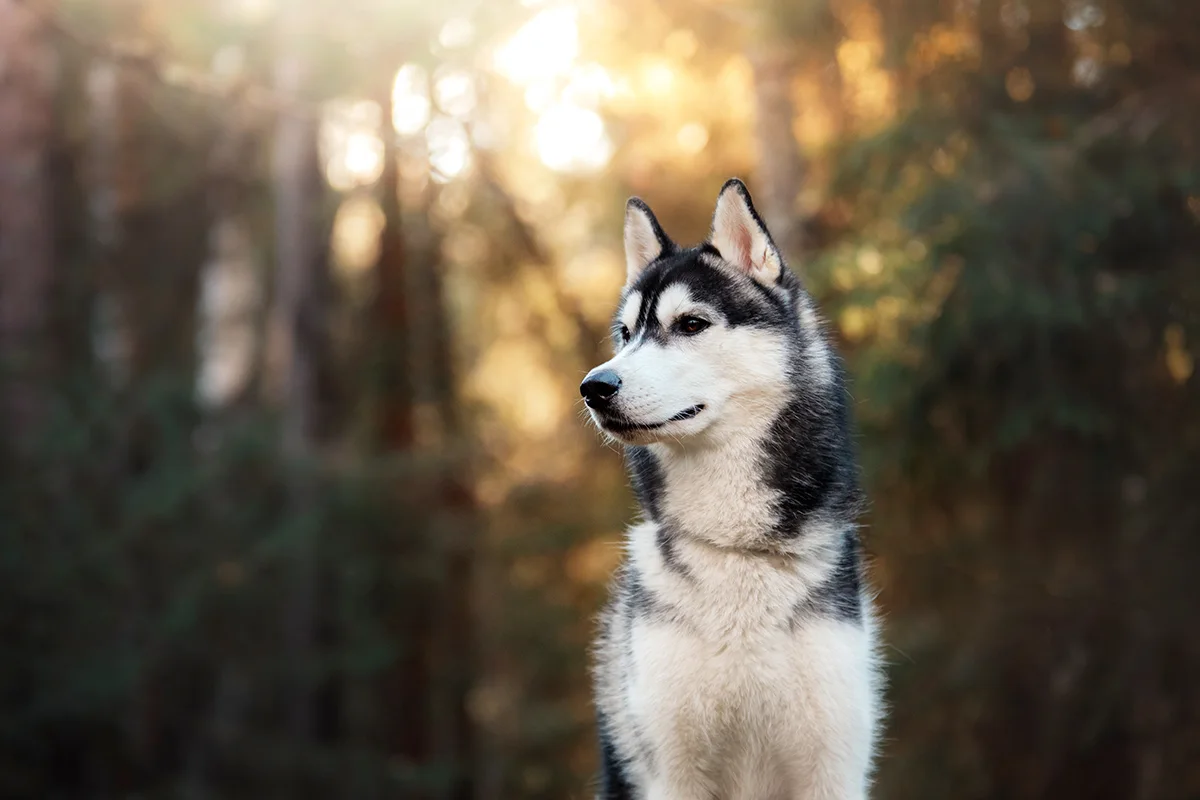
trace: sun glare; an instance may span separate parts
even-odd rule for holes
[[[577,10],[569,7],[554,7],[539,12],[523,26],[494,54],[494,66],[499,73],[518,85],[526,85],[565,74],[579,53]]]
[[[474,81],[468,72],[457,69],[437,73],[434,85],[434,94],[439,109],[452,116],[459,118],[467,117],[476,106],[476,95]]]
[[[379,246],[379,235],[385,223],[384,215],[377,201],[372,197],[352,196],[341,204],[335,216],[331,241],[331,246],[336,264],[344,273],[354,276],[365,274],[377,261]]]
[[[392,101],[392,126],[397,133],[404,136],[411,136],[422,130],[429,120],[431,109],[431,104],[427,91],[427,75],[424,69],[414,64],[408,64],[398,70],[393,84]]]
[[[682,126],[677,133],[676,140],[681,150],[690,155],[696,154],[702,151],[708,142],[709,135],[705,126],[697,122],[689,122]]]
[[[471,149],[467,133],[462,123],[452,118],[439,116],[434,118],[429,124],[426,130],[426,136],[429,152],[429,162],[432,169],[432,178],[439,183],[445,183],[463,173],[471,163]]]
[[[527,87],[524,94],[526,106],[535,113],[542,113],[554,103],[557,93],[554,81],[537,81]]]
[[[570,70],[568,81],[562,92],[562,97],[565,102],[588,108],[597,108],[602,102],[611,98],[616,92],[616,85],[608,71],[599,64],[590,63],[577,66]]]
[[[534,129],[535,145],[539,159],[548,167],[558,172],[592,172],[603,168],[612,156],[613,148],[602,119],[595,111],[568,104],[560,104],[549,109],[541,115]]]
[[[346,191],[358,186],[372,184],[380,178],[383,162],[383,143],[379,136],[381,110],[378,104],[371,101],[343,99],[331,102],[326,106],[321,131],[321,146],[326,178],[332,187],[339,191]]]
[[[380,170],[383,152],[383,147],[379,137],[373,134],[364,132],[355,132],[348,137],[344,157],[344,164],[349,174],[365,183],[370,183],[378,179]]]
[[[614,96],[616,89],[611,75],[598,63],[576,64],[579,53],[579,17],[577,9],[568,5],[553,5],[540,10],[494,53],[493,64],[496,72],[524,90],[525,104],[537,117],[533,132],[533,145],[539,160],[553,171],[580,173],[597,171],[607,165],[613,154],[613,145],[597,110],[604,101]]]
[[[277,3],[273,0],[226,0],[223,4],[223,10],[228,17],[244,24],[258,24],[270,18],[272,14],[276,12]]]
[[[453,17],[445,23],[438,34],[438,43],[443,47],[449,49],[459,49],[467,46],[473,41],[475,34],[475,29],[470,19],[463,17]]]
[[[663,60],[656,60],[644,66],[642,76],[643,83],[649,93],[656,95],[665,95],[671,92],[675,82],[675,73],[669,64]]]

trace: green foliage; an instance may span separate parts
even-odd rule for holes
[[[798,130],[813,122],[808,103],[825,103],[833,143],[808,149],[805,193],[833,223],[802,272],[843,341],[873,508],[866,535],[882,589],[891,705],[878,797],[1188,799],[1200,795],[1195,570],[1200,554],[1200,388],[1193,357],[1200,334],[1200,159],[1197,148],[1200,3],[1040,3],[623,2],[583,5],[580,64],[602,64],[614,82],[605,124],[617,151],[603,175],[552,176],[531,160],[538,92],[507,85],[485,67],[494,45],[542,7],[523,3],[276,2],[270,14],[197,0],[163,5],[66,0],[58,9],[70,29],[153,52],[124,66],[132,98],[119,114],[136,152],[105,180],[89,172],[98,127],[86,96],[98,53],[62,36],[59,128],[63,357],[34,450],[0,441],[0,797],[448,797],[467,774],[485,799],[578,797],[594,766],[586,648],[631,502],[615,456],[559,439],[568,424],[516,447],[528,433],[499,402],[470,405],[457,399],[454,374],[473,377],[503,343],[500,374],[539,377],[529,362],[551,357],[544,390],[565,390],[604,350],[603,320],[589,319],[563,276],[598,275],[605,255],[620,269],[620,218],[627,187],[646,194],[670,231],[703,233],[717,186],[753,166],[752,59],[763,39],[793,42]],[[309,61],[303,111],[333,97],[379,99],[400,62],[471,74],[480,100],[474,167],[445,185],[425,185],[423,137],[404,139],[399,155],[409,254],[405,340],[429,345],[424,362],[389,351],[378,361],[367,270],[350,278],[363,292],[329,299],[338,339],[326,365],[339,436],[302,462],[281,457],[278,419],[254,386],[218,414],[193,406],[194,284],[214,212],[239,218],[251,239],[242,255],[273,266],[272,117],[166,79],[180,66],[203,74],[226,47],[242,48],[247,83],[270,92],[279,45],[286,41]],[[153,353],[120,390],[96,370],[84,323],[103,294],[136,294],[135,339]],[[132,259],[95,241],[97,180],[131,188],[140,224],[125,231]],[[379,405],[416,400],[420,446],[379,440]],[[307,577],[314,588],[314,641],[307,651],[288,634]],[[876,66],[889,98],[884,122],[854,116]],[[444,712],[466,700],[478,747],[457,746]],[[240,124],[246,141],[214,177],[211,147]],[[469,16],[474,41],[451,49],[437,41],[444,22]],[[362,396],[384,365],[414,390]],[[481,509],[462,499],[476,469],[493,493]],[[1104,22],[1067,33],[1061,19],[1091,7]],[[1085,55],[1099,65],[1093,83],[1071,77]],[[429,322],[443,290],[457,319]],[[564,475],[524,481],[543,457]],[[313,711],[312,735],[298,733],[297,705]],[[700,152],[682,146],[684,129],[704,132]],[[299,43],[282,33],[305,14]]]
[[[839,241],[815,268],[814,282],[845,334],[874,505],[871,545],[890,575],[904,575],[884,594],[892,653],[892,748],[880,778],[882,796],[1032,797],[1051,796],[1127,797],[1139,791],[1183,800],[1200,787],[1190,756],[1198,744],[1194,727],[1180,718],[1146,718],[1157,701],[1195,703],[1195,689],[1165,664],[1179,658],[1195,670],[1200,654],[1179,615],[1196,608],[1190,581],[1174,565],[1198,557],[1193,493],[1176,493],[1187,470],[1195,470],[1200,396],[1188,368],[1169,366],[1163,350],[1200,336],[1194,256],[1199,244],[1194,106],[1172,94],[1136,94],[1098,111],[1096,91],[1077,86],[1051,104],[1022,104],[990,91],[997,76],[955,72],[953,102],[927,101],[877,136],[847,145],[837,157],[833,202],[851,211]],[[1173,765],[1171,779],[1147,790],[1128,753],[1136,740]]]
[[[364,725],[358,741],[332,741],[331,729],[356,730],[354,719],[326,719],[316,745],[305,745],[287,733],[281,691],[294,667],[283,628],[294,558],[311,551],[320,571],[320,628],[337,631],[305,666],[307,681],[351,693],[384,675],[410,643],[395,634],[395,617],[440,580],[432,561],[403,554],[437,552],[424,537],[447,532],[430,522],[425,505],[395,489],[441,467],[397,458],[360,464],[350,473],[281,461],[271,420],[257,416],[197,430],[186,384],[167,381],[125,393],[97,390],[102,382],[91,379],[86,392],[63,392],[56,398],[49,432],[0,487],[0,618],[7,637],[0,675],[5,712],[0,723],[0,793],[7,797],[48,797],[47,791],[113,794],[132,784],[156,797],[198,790],[213,780],[225,786],[222,797],[259,796],[251,787],[280,787],[299,777],[313,790],[373,781],[393,793],[420,774],[400,778],[389,769],[385,742],[373,739]],[[309,491],[301,508],[287,501],[298,477]],[[241,776],[231,785],[227,770]]]

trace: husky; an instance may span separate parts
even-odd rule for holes
[[[812,299],[775,244],[742,182],[732,178],[719,192],[708,242],[684,249],[667,237],[650,208],[636,197],[628,200],[624,228],[627,279],[612,326],[615,356],[589,372],[579,387],[590,416],[604,434],[621,443],[644,520],[627,531],[627,558],[617,572],[595,647],[594,681],[601,763],[599,800],[847,800],[867,797],[881,706],[875,622],[864,577],[856,520],[862,503],[844,378]]]

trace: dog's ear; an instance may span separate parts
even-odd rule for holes
[[[648,265],[661,256],[676,249],[674,243],[667,237],[650,208],[639,198],[633,197],[627,202],[624,227],[624,241],[627,269],[627,283],[631,284]]]
[[[727,181],[719,193],[712,223],[710,242],[720,253],[723,259],[740,269],[762,285],[774,286],[783,275],[784,260],[754,207],[748,190],[740,180],[735,178]]]

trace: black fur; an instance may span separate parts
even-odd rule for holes
[[[667,610],[654,593],[646,587],[638,574],[632,570],[627,570],[623,578],[625,608],[631,618],[654,617],[661,616]]]
[[[598,712],[598,722],[600,757],[600,775],[598,800],[636,800],[634,789],[626,774],[626,764],[618,755],[611,737],[608,724],[603,714]]]
[[[770,450],[764,457],[764,470],[768,484],[778,490],[777,522],[771,535],[778,539],[787,539],[798,535],[805,520],[818,511],[840,520],[852,520],[859,512],[862,500],[852,439],[848,397],[840,367],[834,363],[834,381],[827,391],[818,392],[805,384],[805,364],[796,364],[792,399],[775,420],[768,435]]]
[[[785,265],[775,290],[753,281],[741,281],[707,264],[701,256],[717,252],[710,243],[691,248],[664,247],[664,254],[647,266],[629,290],[641,293],[639,315],[632,334],[663,343],[672,334],[657,323],[656,307],[663,290],[676,283],[686,286],[692,294],[715,306],[730,326],[749,325],[785,331],[793,340],[792,399],[777,417],[767,438],[771,448],[764,456],[764,479],[778,491],[777,522],[769,534],[778,541],[797,536],[807,518],[818,511],[849,521],[860,511],[861,499],[855,453],[852,445],[849,401],[840,364],[833,356],[834,379],[831,386],[822,389],[814,385],[804,358],[809,336],[818,335],[803,328],[798,311],[805,296],[799,278]],[[646,447],[628,447],[628,465],[637,497],[653,521],[660,522],[663,479],[657,460]],[[755,220],[762,224],[742,185],[738,181],[735,187],[745,198]],[[620,344],[619,322],[614,330]]]
[[[691,579],[691,574],[680,558],[676,542],[676,538],[679,534],[672,524],[659,524],[656,533],[656,544],[665,567],[669,570],[685,578]]]
[[[834,568],[824,583],[817,587],[802,601],[795,606],[789,625],[794,631],[804,618],[815,616],[830,618],[844,622],[861,624],[863,616],[861,591],[862,587],[862,565],[861,550],[858,537],[850,530],[844,535]]]
[[[655,313],[660,295],[669,285],[680,284],[686,286],[694,297],[701,297],[718,310],[729,326],[750,325],[769,327],[785,324],[789,312],[782,298],[758,284],[753,284],[757,289],[747,292],[743,282],[705,263],[701,255],[715,250],[709,245],[671,251],[652,262],[638,277],[628,291],[638,291],[642,298],[637,321],[631,333],[635,336],[643,331],[649,339],[664,340],[670,334],[657,323]]]
[[[661,511],[660,502],[664,489],[664,479],[657,460],[647,447],[627,447],[626,452],[626,460],[634,491],[640,505],[654,522],[661,522]]]
[[[616,600],[618,611],[627,619],[630,628],[635,620],[658,622],[667,622],[678,625],[688,625],[687,621],[680,616],[676,607],[664,601],[652,590],[646,586],[640,574],[627,564],[618,575],[614,585],[618,592]]]
[[[791,397],[765,436],[761,466],[763,480],[778,492],[773,526],[762,532],[765,540],[780,542],[802,535],[806,521],[816,518],[847,526],[829,578],[794,606],[789,622],[793,630],[813,615],[859,624],[863,623],[861,557],[853,522],[861,503],[855,454],[852,444],[849,398],[839,362],[833,357],[834,379],[826,386],[814,381],[806,355],[811,336],[822,335],[803,326],[800,311],[809,301],[800,279],[779,259],[783,269],[773,287],[737,277],[706,262],[720,254],[710,242],[682,250],[668,239],[645,204],[635,198],[629,205],[646,214],[663,250],[637,277],[628,291],[640,292],[641,304],[631,337],[663,342],[674,334],[658,324],[656,310],[662,292],[677,282],[717,309],[728,326],[755,326],[783,332],[791,341]],[[662,467],[649,447],[626,447],[627,463],[637,497],[648,518],[658,524],[656,545],[667,569],[693,580],[679,553],[677,538],[688,534],[664,514],[665,482]],[[627,564],[618,574],[606,619],[623,619],[627,633],[634,620],[659,620],[684,625],[676,610],[648,589],[635,569]],[[635,795],[628,773],[628,758],[649,759],[638,744],[630,746],[634,753],[617,754],[606,719],[599,717],[601,759],[600,800],[633,800]],[[729,181],[721,191],[737,190],[770,242],[770,238],[741,181]],[[619,319],[614,322],[613,333],[619,347],[624,343]],[[622,645],[633,648],[629,638]],[[630,676],[620,676],[624,685]]]

